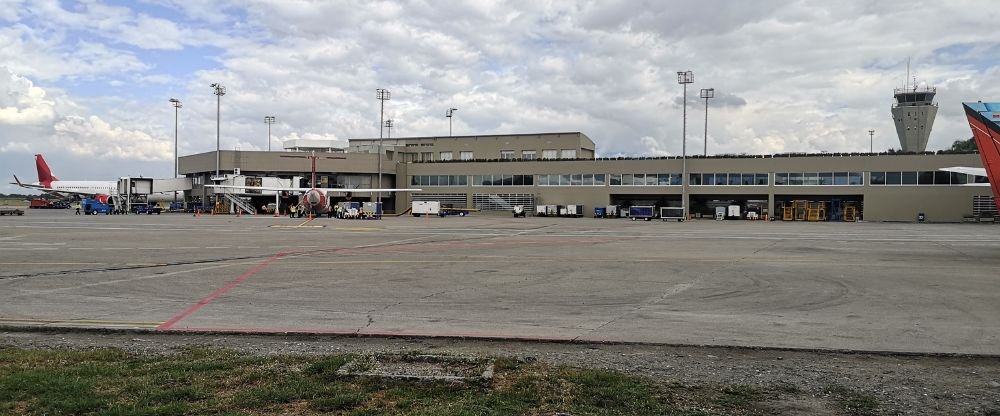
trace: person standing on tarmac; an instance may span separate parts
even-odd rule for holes
[[[295,205],[291,205],[289,209],[289,218],[294,218],[296,214],[296,207]]]
[[[79,201],[75,201],[73,205],[75,209],[75,215],[81,215],[81,210],[80,212],[81,205]]]

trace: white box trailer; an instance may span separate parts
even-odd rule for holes
[[[411,214],[416,217],[419,217],[423,215],[440,215],[440,201],[413,201],[411,209]]]
[[[556,216],[560,213],[557,205],[536,205],[536,216]]]

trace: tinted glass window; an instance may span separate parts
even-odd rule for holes
[[[968,183],[968,176],[965,174],[953,172],[951,172],[951,184],[964,184]]]
[[[786,185],[788,182],[788,174],[786,173],[778,173],[776,174],[775,175],[775,185]]]
[[[788,184],[791,185],[802,185],[803,183],[803,177],[802,173],[789,173],[788,176]]]
[[[934,171],[923,171],[918,173],[918,184],[923,185],[929,185],[934,183]]]
[[[765,173],[761,174],[760,173],[755,175],[756,179],[755,180],[755,184],[758,185],[768,185],[768,177],[769,175]]]
[[[622,177],[621,181],[623,185],[632,185],[633,183],[633,175],[631,174],[623,174]]]
[[[742,175],[742,185],[753,185],[755,180],[755,174],[745,173],[743,174]]]
[[[819,185],[819,174],[814,172],[803,173],[803,185]]]
[[[885,185],[899,185],[901,182],[901,172],[885,172]]]
[[[849,175],[849,184],[852,185],[863,185],[863,177],[861,172],[850,172]]]
[[[870,179],[869,183],[872,185],[886,185],[886,172],[870,172]]]
[[[945,185],[950,184],[950,176],[951,178],[950,172],[940,171],[934,171],[934,183],[940,185]]]
[[[594,177],[594,184],[597,185],[605,185],[605,181],[606,175],[604,174],[595,174]]]
[[[578,186],[582,184],[582,174],[572,174],[571,177],[571,185]]]
[[[902,172],[901,175],[903,185],[914,185],[918,183],[918,176],[917,172],[911,172]]]
[[[739,173],[729,173],[728,176],[728,180],[727,184],[730,185],[740,185],[741,183],[742,175]]]
[[[560,175],[560,179],[559,184],[563,186],[566,186],[571,185],[571,175],[567,174],[562,174],[564,175]]]
[[[817,175],[819,175],[818,180],[818,184],[821,185],[833,185],[833,173],[831,172],[821,172]]]
[[[621,185],[622,181],[622,175],[620,174],[611,174],[610,181],[610,185]]]
[[[670,175],[668,174],[659,174],[657,177],[657,184],[662,186],[669,185],[670,183]]]
[[[701,185],[701,174],[699,174],[693,173],[689,175],[689,184],[692,185]]]
[[[834,184],[837,185],[848,185],[848,173],[846,172],[835,172],[834,175]]]
[[[583,174],[583,177],[582,184],[586,186],[589,185],[593,185],[593,174]]]

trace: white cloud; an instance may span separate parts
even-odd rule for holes
[[[143,131],[126,129],[119,126],[115,126],[96,116],[83,117],[77,116],[67,116],[54,125],[55,133],[53,139],[63,148],[76,155],[152,161],[171,160],[173,150],[170,141],[157,139]]]
[[[44,90],[35,86],[32,82],[11,72],[7,68],[0,67],[0,125],[34,125],[50,123],[55,119],[54,102],[46,98],[46,94]]]

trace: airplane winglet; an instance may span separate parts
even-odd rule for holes
[[[18,179],[16,175],[13,175],[15,181],[16,182],[11,184],[15,184],[19,186],[22,186],[22,184],[20,180]]]

